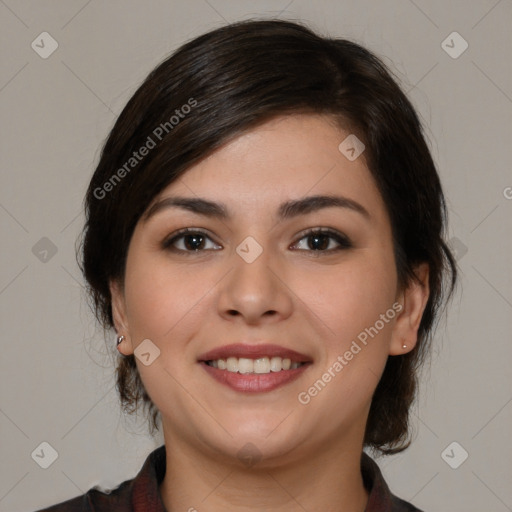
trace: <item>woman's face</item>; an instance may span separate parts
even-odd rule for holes
[[[124,355],[135,351],[138,370],[150,396],[161,413],[166,441],[187,446],[218,458],[252,455],[271,462],[273,457],[294,460],[340,443],[361,443],[371,399],[389,354],[402,354],[413,348],[416,336],[409,337],[407,350],[402,349],[404,329],[400,328],[404,295],[398,291],[390,222],[383,201],[364,160],[364,153],[352,162],[338,147],[350,133],[339,130],[329,118],[316,115],[295,115],[277,118],[238,137],[196,165],[160,193],[136,227],[129,247],[123,291],[113,285],[114,313],[119,334],[127,336],[122,348]],[[180,197],[188,201],[174,206],[170,200]],[[315,200],[319,196],[327,196],[338,201]],[[191,232],[179,235],[185,227]]]

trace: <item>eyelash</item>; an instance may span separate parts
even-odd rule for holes
[[[340,245],[333,249],[322,250],[304,249],[299,249],[297,250],[315,253],[323,253],[330,254],[341,250],[345,250],[353,247],[352,243],[348,237],[336,231],[326,228],[311,228],[302,233],[297,241],[292,245],[296,245],[301,241],[306,238],[316,235],[323,235],[335,240]],[[199,252],[203,252],[210,249],[190,250],[178,249],[172,245],[181,238],[182,240],[186,234],[200,234],[204,235],[211,240],[208,234],[203,230],[196,228],[185,228],[178,231],[172,235],[162,243],[162,248],[176,253],[180,253],[188,256]]]

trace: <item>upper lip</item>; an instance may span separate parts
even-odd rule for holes
[[[222,359],[227,359],[228,357],[247,358],[254,359],[267,356],[274,357],[289,358],[293,362],[310,362],[313,360],[306,355],[290,349],[274,344],[248,344],[238,343],[215,348],[199,356],[198,360],[201,362]]]

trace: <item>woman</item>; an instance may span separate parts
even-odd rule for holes
[[[418,511],[413,505],[393,496],[368,451],[391,455],[409,446],[409,410],[416,393],[416,371],[428,353],[434,323],[457,278],[454,260],[443,239],[446,220],[443,192],[416,113],[383,64],[367,50],[348,40],[324,38],[291,21],[239,21],[189,41],[153,70],[125,107],[108,138],[87,193],[82,266],[99,321],[117,332],[117,385],[123,407],[131,413],[141,404],[147,408],[152,434],[160,421],[166,444],[150,454],[138,475],[107,494],[97,489],[46,510],[126,511],[249,511]]]

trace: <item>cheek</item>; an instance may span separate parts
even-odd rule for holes
[[[176,272],[158,265],[142,251],[132,251],[128,255],[125,278],[125,290],[127,313],[131,331],[136,338],[141,336],[156,340],[160,339],[165,332],[172,328],[180,314],[180,310],[184,302],[176,299],[183,296],[179,286],[185,286],[183,280],[177,279]]]
[[[388,255],[388,251],[371,254],[369,250],[363,257],[354,258],[349,264],[331,268],[322,275],[316,274],[314,279],[309,280],[304,294],[315,307],[315,311],[330,329],[331,335],[335,333],[337,340],[345,343],[349,340],[354,339],[364,329],[373,325],[379,318],[381,314],[385,314],[395,301],[396,291],[396,273],[393,257]],[[389,331],[387,323],[383,331]]]
[[[137,368],[144,385],[152,400],[160,411],[166,411],[170,402],[180,410],[185,409],[186,397],[181,391],[181,387],[177,382],[185,382],[182,372],[187,343],[202,323],[198,321],[197,310],[209,299],[205,296],[207,281],[203,273],[165,264],[165,260],[140,250],[129,254],[127,262],[125,278],[125,289],[126,305],[131,337],[135,348],[145,339],[151,340],[160,350],[160,356],[147,367],[136,358]]]
[[[158,345],[167,350],[177,347],[182,336],[189,336],[200,324],[197,320],[197,315],[210,301],[208,292],[214,289],[219,276],[196,265],[170,265],[163,254],[155,255],[140,251],[129,255],[126,271],[125,288],[127,311],[131,330],[136,339],[136,343],[145,338],[154,339]],[[173,340],[172,346],[167,342]]]
[[[359,259],[348,267],[341,266],[320,280],[316,279],[316,294],[311,304],[318,315],[329,328],[330,334],[321,338],[325,351],[318,367],[306,384],[298,398],[301,404],[307,403],[312,415],[320,422],[335,430],[342,420],[351,425],[359,416],[362,407],[368,407],[387,360],[389,342],[396,316],[393,306],[395,301],[396,275],[393,259],[380,254]],[[315,289],[314,278],[307,282],[311,290]],[[323,286],[323,294],[317,288],[320,281]]]

